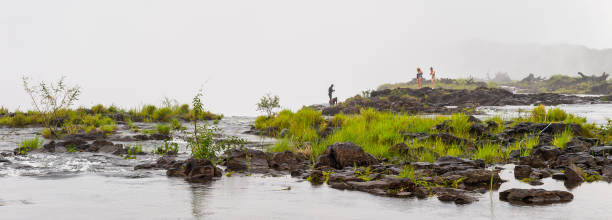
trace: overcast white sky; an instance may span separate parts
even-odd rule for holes
[[[105,0],[95,1],[73,0],[36,1],[28,0],[0,0],[0,104],[12,109],[30,109],[30,102],[21,86],[21,75],[27,75],[39,80],[54,80],[64,75],[68,81],[82,86],[80,105],[88,106],[99,103],[133,107],[147,103],[158,104],[164,96],[188,103],[202,85],[206,94],[204,101],[208,109],[228,115],[254,115],[257,99],[267,92],[278,94],[284,107],[296,109],[303,105],[326,102],[329,83],[336,84],[338,98],[343,99],[383,83],[406,81],[413,77],[415,67],[437,67],[440,77],[465,77],[468,73],[478,76],[488,72],[507,71],[519,78],[531,69],[515,69],[502,59],[508,46],[572,44],[597,49],[612,48],[612,1],[514,0],[510,1],[482,0],[363,1],[355,0],[332,1],[244,0],[225,1],[183,0]],[[558,71],[575,74],[576,68],[554,68],[556,63],[547,63],[545,68],[536,68],[542,75]],[[488,59],[481,64],[476,53],[497,50],[495,59]]]

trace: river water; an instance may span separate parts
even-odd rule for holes
[[[11,163],[0,163],[0,219],[303,219],[447,219],[612,219],[612,215],[607,209],[612,206],[612,185],[606,182],[586,183],[570,191],[574,194],[574,200],[569,203],[530,207],[511,205],[498,199],[498,191],[488,192],[479,196],[479,201],[468,205],[458,205],[440,202],[434,197],[422,200],[379,197],[361,192],[335,190],[325,185],[313,187],[309,182],[287,176],[273,177],[258,175],[246,176],[234,175],[230,177],[224,176],[219,180],[203,184],[186,183],[182,178],[167,178],[162,170],[133,170],[133,165],[155,161],[155,156],[139,156],[134,160],[127,160],[112,155],[88,153],[59,153],[55,154],[31,154],[27,156],[6,157]],[[228,135],[237,135],[262,145],[272,144],[274,140],[243,134],[255,118],[243,117],[225,117],[218,125]],[[35,136],[41,130],[36,128],[12,129],[2,128],[0,132],[0,151],[12,151],[21,140]],[[538,188],[566,190],[562,182],[549,178],[543,179],[544,186],[534,187],[513,179],[512,165],[505,165],[500,177],[508,181],[501,186],[500,191],[511,188]],[[593,111],[595,115],[610,116],[610,106],[595,108],[591,105],[568,107],[577,113],[584,110]],[[158,141],[138,142],[146,151],[150,151],[162,143]],[[183,143],[179,141],[181,148],[180,157],[188,157]],[[593,119],[587,113],[586,118],[598,123],[600,119]],[[513,108],[508,106],[505,111],[511,113]],[[139,124],[144,127],[152,125]]]

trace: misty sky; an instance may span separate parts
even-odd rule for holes
[[[364,1],[352,0],[337,1],[241,0],[228,1],[180,0],[135,0],[65,1],[0,0],[0,104],[13,110],[30,108],[30,103],[22,87],[21,76],[27,75],[39,80],[54,80],[63,75],[72,83],[82,86],[82,95],[78,105],[89,106],[100,103],[131,107],[149,103],[158,105],[164,96],[188,103],[200,87],[205,89],[204,105],[212,111],[229,115],[255,115],[255,102],[267,92],[280,95],[282,106],[295,110],[303,105],[326,102],[329,83],[336,84],[337,95],[341,100],[384,83],[407,81],[414,77],[416,66],[437,68],[439,77],[453,77],[482,76],[488,72],[506,71],[519,78],[531,72],[547,75],[558,73],[573,74],[578,71],[612,71],[611,65],[592,64],[574,57],[568,58],[554,46],[561,44],[602,53],[612,46],[612,1],[513,0],[509,1],[483,0]],[[577,60],[575,65],[563,65],[558,60]],[[538,61],[539,56],[556,57],[551,61]],[[530,50],[531,56],[521,56]],[[551,45],[553,49],[541,49]]]

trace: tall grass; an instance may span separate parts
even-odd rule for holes
[[[42,145],[42,141],[39,140],[39,137],[34,137],[36,138],[26,139],[24,140],[20,143],[17,154],[26,154],[31,151],[37,149]]]
[[[563,133],[555,134],[554,137],[553,142],[552,142],[554,146],[556,146],[562,149],[563,149],[566,147],[567,143],[571,141],[573,137],[573,132],[567,129],[562,132]]]
[[[498,143],[488,142],[490,143],[485,143],[478,147],[476,151],[474,153],[474,158],[477,159],[481,159],[485,161],[485,163],[488,163],[501,162],[506,160],[505,154],[503,153],[501,149],[501,145]]]

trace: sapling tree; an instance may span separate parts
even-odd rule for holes
[[[206,159],[214,162],[218,160],[217,154],[225,151],[229,149],[233,146],[244,145],[247,141],[236,137],[229,137],[222,140],[215,140],[215,133],[219,133],[220,129],[214,126],[204,123],[200,125],[198,123],[203,110],[203,106],[201,101],[202,91],[199,91],[193,99],[193,126],[194,130],[192,136],[187,138],[188,146],[191,150],[192,157],[196,159]]]
[[[261,98],[259,103],[257,103],[257,110],[263,112],[267,115],[268,118],[272,116],[274,113],[274,109],[280,108],[279,99],[279,97],[275,95],[274,96],[268,93],[269,94],[267,94]]]
[[[43,118],[43,124],[50,132],[51,137],[58,137],[58,126],[61,120],[57,120],[58,114],[61,110],[69,108],[76,101],[81,92],[79,85],[70,86],[65,83],[65,77],[61,77],[57,82],[46,83],[42,81],[37,85],[31,85],[29,77],[24,76],[22,79],[24,88],[32,100],[33,106],[35,110],[42,114]]]

